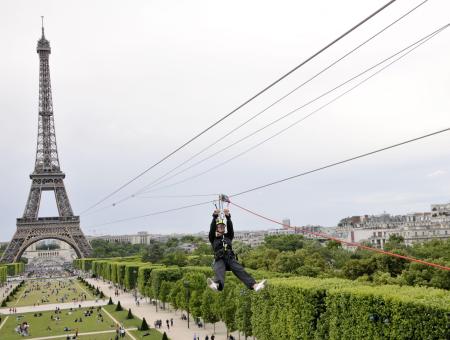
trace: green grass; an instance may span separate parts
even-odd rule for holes
[[[64,302],[72,302],[74,298],[79,301],[80,297],[80,294],[87,294],[87,300],[92,300],[95,298],[84,285],[75,279],[58,280],[52,279],[54,280],[39,280],[27,281],[21,289],[16,293],[14,298],[7,303],[7,307],[11,307],[32,306],[38,303],[41,305],[48,304],[61,303],[61,298],[66,294],[66,298]],[[58,281],[62,281],[68,286],[60,289],[57,295],[51,290],[58,288]],[[48,301],[42,301],[43,296],[46,296]],[[39,290],[33,289],[33,287],[39,287]],[[45,284],[50,283],[48,287]]]
[[[97,322],[97,311],[94,307],[94,312],[92,316],[88,317],[84,317],[84,312],[87,308],[67,310],[62,310],[60,314],[56,314],[52,311],[41,312],[43,316],[37,317],[34,316],[35,313],[29,313],[10,315],[0,331],[0,339],[7,340],[24,339],[14,330],[17,325],[26,321],[29,325],[30,338],[69,334],[73,334],[77,327],[80,333],[107,330],[115,330],[115,322],[102,311],[104,322]],[[51,315],[60,317],[60,321],[51,320]],[[83,323],[73,321],[82,317]],[[72,330],[66,333],[63,327],[67,327]],[[50,326],[50,330],[46,329]]]
[[[139,328],[142,323],[141,319],[134,316],[134,319],[127,320],[128,310],[119,311],[119,312],[115,311],[116,305],[107,305],[103,307],[118,321],[126,328]],[[153,328],[148,331],[142,331],[136,330],[130,331],[136,339],[151,340],[161,340],[163,334]],[[144,337],[143,335],[150,332],[150,335]],[[147,322],[150,326],[148,319]]]
[[[79,308],[62,310],[60,314],[56,314],[52,311],[40,312],[42,316],[34,316],[35,312],[12,315],[2,315],[3,325],[0,331],[0,340],[13,340],[24,339],[15,330],[16,326],[25,321],[29,324],[29,340],[38,337],[69,335],[73,335],[78,327],[79,339],[88,340],[113,340],[115,336],[116,323],[103,310],[99,310],[103,317],[103,322],[97,321],[97,307],[94,307],[94,311],[91,317],[85,317],[84,313],[88,308],[77,309]],[[15,297],[8,303],[8,307],[17,306],[32,306],[39,299],[41,299],[43,293],[48,295],[49,302],[39,303],[46,304],[61,302],[55,299],[65,294],[69,303],[73,297],[78,298],[80,293],[87,294],[88,299],[94,299],[87,286],[75,279],[65,280],[67,287],[61,288],[57,297],[51,294],[52,290],[58,286],[58,281],[54,279],[52,280],[28,281],[15,295]],[[103,306],[116,320],[126,328],[139,328],[143,321],[136,316],[132,320],[127,320],[128,310],[117,312],[115,311],[116,305]],[[133,340],[127,333],[131,333],[133,337],[139,340],[161,340],[162,334],[154,329],[147,331],[138,331],[140,330],[127,331],[126,340]],[[39,282],[40,288],[39,290],[30,291],[30,286]],[[98,331],[108,331],[108,333],[85,335],[80,333],[94,332]],[[59,321],[51,320],[51,316],[57,316],[61,319]],[[43,287],[44,283],[48,281],[52,283],[47,287]],[[83,321],[75,323],[74,320],[81,317]],[[72,331],[64,331],[64,327],[68,327]],[[66,340],[64,336],[58,339]],[[25,297],[24,292],[29,291]],[[75,289],[75,291],[68,289],[70,288]],[[150,334],[145,337],[144,334]]]

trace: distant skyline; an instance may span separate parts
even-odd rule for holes
[[[330,0],[309,2],[233,1],[222,3],[201,0],[196,2],[180,1],[151,2],[140,0],[127,4],[117,1],[79,1],[75,3],[19,0],[0,4],[0,39],[2,43],[0,124],[3,128],[0,138],[2,189],[0,193],[0,241],[9,241],[15,231],[16,218],[22,216],[30,186],[36,151],[39,67],[36,44],[41,34],[41,14],[44,18],[45,34],[51,45],[50,65],[57,144],[62,169],[66,174],[65,184],[76,216],[84,210],[159,160],[387,2],[346,0],[338,3]],[[308,106],[267,129],[217,155],[218,151],[334,87],[340,83],[449,22],[450,1],[431,0],[356,52],[234,133],[228,132],[281,97],[421,2],[399,0],[337,44],[187,147],[99,206],[107,209],[81,214],[81,226],[86,235],[137,233],[192,233],[207,230],[214,207],[212,203],[183,210],[111,224],[105,223],[211,200],[214,196],[186,196],[224,193],[231,194],[435,131],[450,127],[450,59],[449,28],[359,87],[269,142],[208,173],[175,185],[119,202],[155,180],[223,135],[219,143],[194,160],[212,155],[210,159],[161,185],[175,183],[214,167],[260,142],[326,103],[352,86],[354,82]],[[236,203],[276,220],[290,219],[292,225],[314,225],[333,226],[346,216],[383,213],[398,214],[429,211],[431,204],[450,202],[450,132],[238,197]],[[272,224],[231,206],[236,229],[271,229]],[[54,198],[43,194],[40,216],[56,215]]]

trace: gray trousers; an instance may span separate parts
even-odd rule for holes
[[[234,275],[240,279],[249,289],[253,289],[253,286],[256,282],[245,270],[243,266],[237,262],[234,256],[229,256],[225,255],[225,256],[219,259],[214,261],[214,268],[215,276],[214,281],[219,285],[218,289],[219,291],[223,290],[225,281],[225,273],[227,269],[232,271]]]

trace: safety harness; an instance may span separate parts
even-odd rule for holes
[[[219,210],[219,215],[216,219],[216,225],[223,223],[226,227],[226,217],[224,213],[224,205],[226,202],[226,207],[228,208],[230,201],[228,196],[224,194],[220,194],[217,202],[218,203],[214,202],[216,209]],[[234,256],[232,249],[231,240],[227,240],[225,237],[225,231],[221,239],[222,244],[222,248],[216,251],[214,255],[216,261],[226,256]]]

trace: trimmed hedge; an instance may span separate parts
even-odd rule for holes
[[[124,284],[125,288],[130,289],[134,289],[137,285],[137,279],[139,271],[139,264],[133,263],[128,263],[130,264],[126,264],[125,269]]]
[[[391,286],[371,286],[359,284],[349,280],[301,278],[273,279],[267,289],[252,296],[252,320],[253,334],[260,340],[278,338],[301,339],[343,339],[347,338],[368,339],[379,339],[383,338],[396,339],[445,339],[449,337],[448,320],[450,313],[450,293],[439,289]]]
[[[5,266],[1,266],[0,269],[0,284],[4,284],[7,280],[7,267]]]
[[[161,268],[161,266],[159,265],[151,265],[149,266],[142,266],[139,268],[138,279],[137,277],[138,283],[138,288],[139,292],[143,295],[147,295],[148,293],[148,288],[150,285],[150,276],[153,269],[157,268]]]
[[[24,263],[20,262],[14,262],[16,263],[12,263],[6,264],[7,270],[7,275],[10,276],[16,276],[20,274],[24,271],[25,267]]]
[[[73,262],[73,264],[74,268],[88,272],[89,271],[92,269],[92,262],[96,259],[88,258],[83,258],[81,259],[75,259]]]
[[[256,337],[260,340],[279,339],[450,339],[449,319],[450,315],[450,292],[439,289],[403,286],[375,286],[342,279],[322,279],[306,277],[288,277],[284,274],[249,270],[249,273],[257,279],[269,278],[268,288],[256,293],[248,290],[231,273],[227,272],[225,290],[206,299],[202,298],[207,287],[205,278],[214,274],[210,267],[167,267],[134,261],[120,261],[120,259],[109,260],[93,261],[92,266],[97,271],[103,273],[105,267],[110,269],[112,278],[116,277],[116,281],[131,289],[136,283],[141,294],[172,303],[174,308],[187,308],[185,281],[189,281],[190,297],[190,312],[199,316],[214,311],[224,321],[235,320],[229,326]],[[134,272],[137,267],[137,278]]]
[[[155,297],[159,297],[160,288],[163,281],[175,282],[181,279],[183,275],[181,269],[178,267],[169,267],[165,268],[157,268],[153,269],[150,275],[150,279],[151,287],[150,285],[151,292],[151,296]]]

